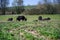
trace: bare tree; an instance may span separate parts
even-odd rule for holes
[[[13,3],[14,6],[16,10],[17,14],[19,14],[24,11],[23,0],[14,0]]]
[[[2,15],[5,15],[5,12],[9,2],[9,0],[0,0],[0,6],[2,13]]]

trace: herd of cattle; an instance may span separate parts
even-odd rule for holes
[[[27,21],[27,18],[24,16],[19,16],[15,19],[18,21],[22,21],[20,20],[24,21]],[[48,20],[51,20],[51,18],[47,17],[49,18],[45,18],[43,19],[41,15],[40,17],[39,15],[38,20],[35,21],[41,20],[40,21]],[[8,18],[8,21],[13,21],[13,18]]]

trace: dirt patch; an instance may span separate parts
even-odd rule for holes
[[[40,37],[39,33],[37,31],[33,30],[24,30],[28,33],[30,33],[35,37]]]

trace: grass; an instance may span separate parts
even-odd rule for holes
[[[19,15],[1,15],[0,18],[0,40],[58,40],[59,39],[60,40],[60,15],[26,15],[24,16],[28,19],[25,23],[25,21],[21,21],[21,22],[16,21],[16,17]],[[33,20],[37,20],[38,18],[38,16],[42,16],[44,18],[50,17],[52,19],[49,21],[37,21],[37,22]],[[7,19],[11,17],[15,18],[14,19],[12,22],[8,22]]]

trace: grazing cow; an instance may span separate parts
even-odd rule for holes
[[[16,20],[21,21],[19,20],[26,21],[27,21],[27,17],[26,19],[25,16],[18,16]]]
[[[42,19],[45,20],[51,20],[51,18],[47,17],[49,18]]]
[[[13,21],[13,18],[9,18],[8,21]]]
[[[38,20],[42,20],[42,16],[40,16],[39,15]]]

